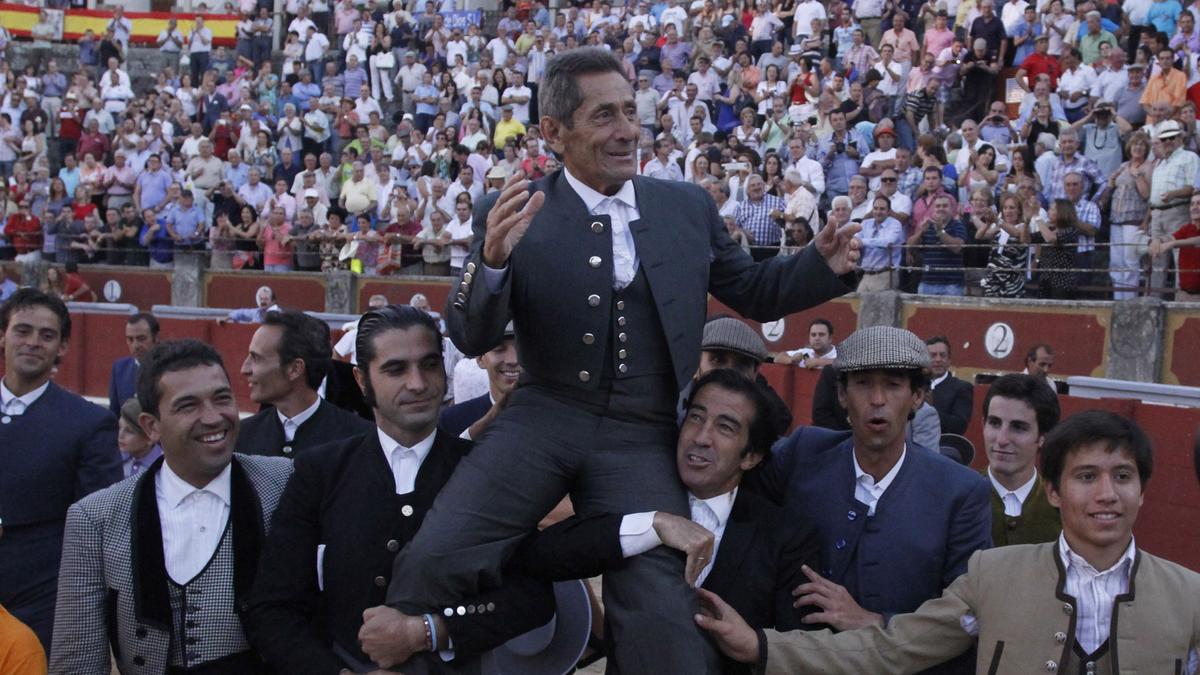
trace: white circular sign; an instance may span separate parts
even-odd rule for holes
[[[111,279],[104,283],[103,294],[106,300],[114,303],[120,300],[122,293],[122,285],[116,280],[111,280]]]
[[[780,320],[763,323],[761,329],[765,339],[771,342],[777,342],[782,338],[785,332],[785,319],[778,319]]]
[[[1005,323],[999,322],[991,325],[985,333],[984,342],[988,354],[994,358],[1001,359],[1005,358],[1012,353],[1015,342],[1015,338],[1012,327]]]

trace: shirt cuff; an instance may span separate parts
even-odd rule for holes
[[[469,427],[460,434],[459,438],[464,440],[471,441],[473,440],[470,433],[470,429]]]
[[[619,530],[619,537],[623,558],[629,558],[646,552],[662,544],[660,537],[653,527],[653,522],[656,512],[644,512],[623,516]]]
[[[452,637],[448,637],[448,644],[447,649],[438,651],[439,656],[443,662],[449,662],[454,660],[455,656],[455,652]]]
[[[507,264],[501,269],[496,269],[482,263],[484,280],[487,288],[490,293],[495,294],[499,293],[507,279],[509,267]]]

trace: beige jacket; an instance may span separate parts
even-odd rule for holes
[[[918,672],[966,651],[975,639],[962,628],[961,618],[970,612],[979,620],[977,674],[1017,675],[1082,672],[1073,648],[1077,601],[1064,593],[1065,577],[1056,543],[1012,546],[976,552],[970,559],[967,572],[954,581],[940,597],[927,601],[913,613],[893,617],[887,629],[871,628],[834,634],[829,631],[777,633],[767,630],[767,674],[898,674]],[[1108,652],[1086,672],[1129,675],[1182,673],[1190,651],[1200,645],[1200,574],[1138,550],[1133,566],[1129,591],[1114,603]]]

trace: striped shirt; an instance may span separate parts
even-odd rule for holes
[[[1083,558],[1071,550],[1064,535],[1059,536],[1059,553],[1066,572],[1066,578],[1064,592],[1077,600],[1077,617],[1075,638],[1081,648],[1087,653],[1092,654],[1108,639],[1111,626],[1111,619],[1115,598],[1128,592],[1131,570],[1136,550],[1132,537],[1128,548],[1116,564],[1104,571],[1097,570]]]
[[[921,251],[923,263],[922,283],[940,285],[964,284],[963,259],[962,252],[954,253],[942,243],[937,233],[936,227],[931,224],[924,232],[920,242],[923,247]],[[964,224],[956,220],[952,220],[944,228],[946,233],[965,242],[967,238],[967,231]]]
[[[738,226],[753,238],[754,246],[774,246],[780,244],[782,229],[770,215],[772,211],[783,212],[787,206],[781,198],[765,193],[762,198],[757,204],[748,198],[739,205],[735,213],[735,220]]]

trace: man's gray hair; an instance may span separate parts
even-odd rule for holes
[[[799,171],[793,167],[788,169],[784,173],[784,180],[794,185],[800,185],[803,180]]]
[[[568,128],[572,127],[572,115],[582,104],[585,97],[579,86],[578,78],[583,75],[613,72],[623,75],[623,69],[620,62],[608,50],[598,47],[588,47],[566,51],[551,58],[547,64],[538,95],[539,109],[542,115],[556,120]]]
[[[1069,137],[1079,141],[1079,138],[1077,130],[1069,128],[1063,128],[1059,133],[1058,137],[1059,143],[1065,137]]]
[[[841,195],[833,198],[831,205],[832,208],[836,208],[840,205],[844,205],[848,208],[853,208],[853,203],[850,197],[845,195]]]

